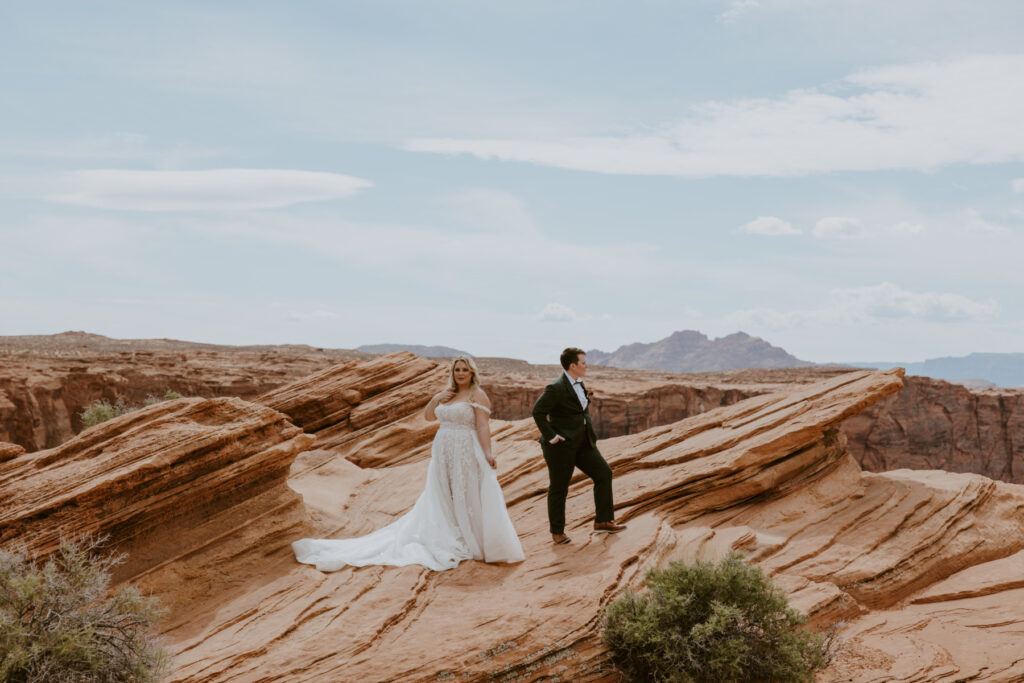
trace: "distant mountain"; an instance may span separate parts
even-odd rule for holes
[[[851,363],[847,364],[856,367],[887,369],[893,367],[905,367],[907,374],[931,377],[961,383],[970,380],[985,380],[1002,387],[1024,387],[1024,353],[973,353],[963,357],[944,357],[926,360],[922,362],[901,363],[897,362]]]
[[[676,332],[662,340],[652,343],[635,343],[624,346],[611,353],[595,350],[587,351],[588,364],[610,366],[627,369],[648,369],[687,373],[716,371],[749,368],[783,368],[811,366],[815,363],[800,360],[778,347],[772,345],[762,339],[739,332],[712,340],[698,331],[688,330]]]
[[[444,346],[429,346],[410,344],[377,344],[373,345],[364,345],[355,349],[364,353],[381,354],[391,353],[399,351],[408,351],[424,357],[454,357],[460,355],[472,356],[467,352]]]

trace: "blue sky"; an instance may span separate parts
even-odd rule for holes
[[[43,334],[78,328],[115,337],[167,337],[217,343],[303,343],[334,348],[388,342],[452,345],[472,352],[550,362],[566,344],[606,350],[692,328],[716,337],[743,329],[810,361],[913,360],[981,351],[1022,351],[1024,335],[1024,131],[1024,4],[1015,1],[703,0],[688,2],[45,2],[6,5],[0,16],[0,334]]]

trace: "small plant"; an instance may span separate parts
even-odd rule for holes
[[[119,416],[141,408],[150,406],[164,401],[182,398],[181,394],[168,389],[161,399],[152,395],[148,395],[141,405],[128,405],[123,398],[118,398],[114,404],[109,403],[105,398],[94,401],[85,408],[80,414],[84,427],[91,427]]]
[[[84,427],[90,427],[127,413],[132,410],[122,398],[118,398],[116,402],[112,404],[105,399],[95,401],[87,406],[80,414]]]
[[[159,680],[168,671],[170,658],[160,647],[151,630],[163,613],[156,599],[143,597],[135,588],[123,586],[109,596],[110,569],[123,560],[123,555],[100,555],[104,538],[85,537],[76,541],[62,541],[59,551],[41,567],[22,550],[0,549],[0,680],[21,683],[65,682],[70,683],[127,681],[145,683]]]
[[[628,592],[608,607],[605,617],[603,638],[612,651],[613,662],[628,678],[639,681],[675,682],[706,681],[809,681],[815,671],[827,665],[835,651],[834,633],[827,636],[800,629],[807,619],[789,606],[785,594],[767,578],[759,568],[746,564],[739,553],[731,553],[718,564],[703,562],[692,565],[674,561],[667,569],[652,569],[646,576],[647,592],[639,594]]]

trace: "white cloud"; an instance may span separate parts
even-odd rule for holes
[[[771,216],[758,216],[757,218],[743,225],[740,229],[744,232],[752,234],[775,236],[786,235],[794,235],[801,234],[801,231],[795,228],[792,224],[777,217]]]
[[[214,169],[192,171],[115,170],[84,170],[64,174],[60,180],[61,189],[46,197],[53,202],[98,208],[141,211],[231,210],[279,208],[304,202],[340,199],[373,185],[370,181],[342,174],[293,170],[265,169]]]
[[[322,214],[297,216],[287,212],[261,212],[192,218],[180,227],[203,239],[235,244],[241,242],[270,244],[304,251],[357,271],[396,274],[412,279],[426,276],[431,283],[446,282],[467,292],[471,282],[515,282],[517,288],[538,286],[542,278],[564,278],[576,284],[584,278],[610,279],[622,278],[632,282],[674,273],[679,266],[668,261],[654,244],[625,240],[607,241],[588,240],[580,243],[577,237],[557,237],[541,230],[458,230],[446,225],[397,224],[347,221],[326,210]],[[473,291],[492,291],[481,283]]]
[[[831,296],[839,307],[853,313],[859,313],[876,318],[917,318],[938,321],[969,320],[982,320],[994,317],[1000,310],[996,302],[976,302],[964,296],[952,293],[920,292],[909,291],[888,283],[868,287],[832,290]]]
[[[761,3],[757,0],[732,0],[728,8],[716,17],[716,20],[722,23],[733,23],[751,10],[759,8]]]
[[[483,188],[475,188],[458,191],[442,201],[452,209],[455,219],[475,231],[484,232],[497,232],[534,233],[538,231],[538,226],[523,200],[515,195],[506,191]]]
[[[988,235],[1007,235],[1011,232],[1008,228],[992,223],[981,216],[980,212],[975,209],[967,209],[963,214],[963,220],[967,231],[972,233]]]
[[[571,308],[559,303],[548,303],[541,313],[540,319],[545,322],[570,322],[576,320],[577,316]]]
[[[546,140],[503,138],[481,139],[417,138],[404,145],[408,150],[452,154],[470,154],[479,158],[522,162],[603,173],[703,177],[720,175],[785,177],[844,170],[931,169],[958,163],[984,164],[1024,160],[1024,142],[1019,123],[1024,117],[1024,55],[974,55],[950,61],[892,65],[860,71],[821,89],[793,90],[779,97],[709,102],[693,107],[689,115],[648,132]]]
[[[1018,178],[1013,180],[1011,184],[1014,192],[1020,193],[1024,193],[1024,178]]]
[[[863,227],[861,222],[858,218],[846,217],[833,216],[829,217],[825,217],[817,221],[812,231],[814,236],[820,238],[826,238],[847,239],[861,237],[863,234]]]
[[[914,292],[889,283],[856,288],[840,288],[829,290],[828,305],[817,309],[782,311],[771,308],[748,309],[731,317],[735,324],[772,329],[788,329],[800,327],[820,327],[869,325],[888,320],[917,320],[939,323],[992,320],[1002,310],[996,301],[979,302],[959,294],[944,292]]]

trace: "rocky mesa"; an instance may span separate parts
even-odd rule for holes
[[[840,425],[902,389],[901,372],[850,372],[765,393],[679,421],[600,442],[615,474],[616,513],[630,528],[619,536],[590,535],[590,482],[575,481],[567,508],[573,545],[551,546],[545,516],[546,474],[531,420],[493,421],[501,484],[528,559],[511,566],[466,562],[449,572],[387,567],[348,568],[328,575],[295,563],[288,542],[300,536],[346,537],[366,533],[408,511],[422,486],[432,428],[418,416],[425,389],[438,383],[437,366],[406,353],[366,361],[353,361],[276,389],[251,403],[240,399],[185,399],[159,404],[84,431],[56,449],[17,454],[0,463],[0,537],[45,551],[58,533],[104,530],[138,557],[120,576],[159,596],[173,609],[163,632],[175,655],[175,681],[472,680],[615,680],[599,635],[600,611],[626,587],[638,587],[646,568],[675,559],[713,558],[737,548],[766,570],[818,627],[841,622],[845,646],[822,680],[1005,680],[1024,676],[1017,645],[1024,614],[1019,570],[1024,547],[1024,488],[975,475],[930,471],[863,472],[848,451]]]

